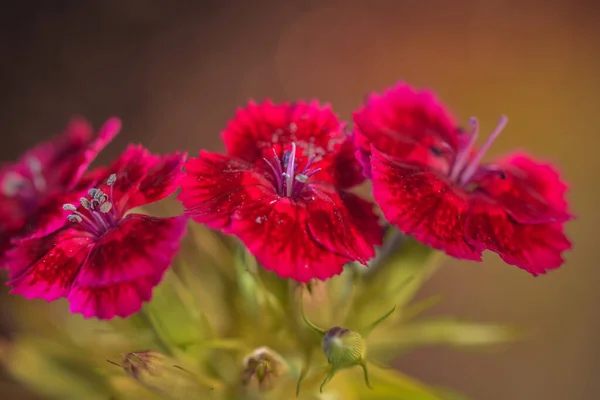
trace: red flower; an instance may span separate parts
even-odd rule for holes
[[[223,134],[227,155],[201,151],[198,158],[188,160],[185,165],[186,173],[182,175],[180,200],[186,208],[186,212],[198,222],[237,236],[267,269],[275,271],[280,276],[306,282],[313,278],[325,279],[341,272],[344,264],[355,260],[365,264],[374,254],[374,245],[381,244],[381,231],[372,204],[345,190],[363,181],[361,170],[353,154],[353,146],[336,116],[329,107],[321,107],[317,102],[274,105],[268,101],[261,104],[250,103],[246,108],[240,109]]]
[[[153,287],[158,284],[179,248],[179,240],[185,233],[186,217],[157,218],[134,213],[125,214],[132,208],[160,200],[172,193],[176,188],[176,179],[185,155],[178,153],[162,157],[150,154],[140,146],[131,146],[108,169],[100,186],[89,190],[88,196],[80,198],[80,206],[65,204],[63,209],[71,212],[63,226],[50,234],[20,240],[7,254],[11,292],[30,298],[40,298],[50,301],[63,297],[67,297],[72,312],[103,319],[110,319],[116,315],[125,317],[139,310],[143,302],[151,298]]]
[[[563,230],[564,222],[571,219],[564,196],[567,188],[552,166],[538,162],[523,154],[515,154],[489,164],[481,164],[482,158],[508,121],[504,118],[478,151],[473,147],[478,133],[478,122],[471,119],[472,130],[469,134],[457,128],[452,118],[431,92],[419,92],[404,84],[400,84],[379,95],[375,94],[369,97],[364,107],[354,114],[357,156],[365,168],[365,174],[373,179],[374,197],[388,220],[402,231],[431,246],[455,257],[480,261],[482,251],[487,249],[498,253],[505,262],[521,267],[535,276],[563,264],[562,252],[572,247]]]
[[[96,177],[92,174],[81,179],[88,166],[107,143],[111,141],[119,131],[121,125],[118,119],[114,118],[107,121],[100,129],[97,136],[93,135],[92,127],[83,119],[73,119],[63,134],[53,140],[41,144],[25,153],[18,162],[4,166],[0,171],[0,260],[10,247],[12,239],[34,233],[43,234],[53,230],[63,222],[61,206],[65,201],[64,195],[73,191],[85,192]]]

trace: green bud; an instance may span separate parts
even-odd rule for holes
[[[338,370],[359,365],[363,370],[365,382],[368,387],[372,388],[369,381],[368,369],[366,359],[366,344],[362,334],[367,335],[375,328],[389,317],[394,312],[395,306],[381,317],[359,332],[337,326],[326,331],[310,322],[304,312],[303,302],[301,299],[300,306],[301,316],[306,325],[314,332],[322,338],[321,342],[323,351],[326,357],[330,367],[327,375],[321,385],[320,390],[322,393],[323,388],[333,377]],[[296,394],[299,394],[301,384],[308,371],[310,362],[308,360],[298,380]]]
[[[370,387],[368,372],[366,361],[366,344],[364,338],[357,332],[342,327],[336,326],[327,331],[323,337],[322,342],[322,348],[330,366],[329,372],[322,383],[320,389],[321,393],[326,384],[330,381],[338,370],[355,366],[359,366],[363,369],[365,382]]]
[[[322,340],[322,349],[326,356],[328,361],[333,367],[337,369],[349,367],[362,363],[366,357],[366,347],[365,342],[361,335],[357,332],[337,326],[330,329],[325,335]]]
[[[212,389],[201,385],[195,374],[179,366],[169,357],[157,352],[151,351],[144,352],[133,352],[125,355],[120,365],[128,375],[137,380],[149,389],[160,394],[164,397],[170,399],[181,399],[190,398],[189,396],[195,395],[199,396],[204,395]]]
[[[254,351],[244,359],[243,364],[244,368],[243,373],[243,385],[254,388],[262,391],[271,389],[276,382],[277,378],[283,375],[288,371],[284,359],[271,349],[267,347],[260,347]]]

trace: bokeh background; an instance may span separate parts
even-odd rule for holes
[[[124,118],[124,131],[99,159],[106,162],[131,141],[141,142],[154,151],[221,149],[218,134],[235,109],[250,98],[279,100],[315,97],[332,103],[341,116],[347,119],[369,91],[381,89],[401,79],[422,87],[434,87],[464,123],[471,114],[479,117],[484,130],[492,130],[500,113],[510,116],[509,126],[489,153],[491,157],[519,147],[557,164],[572,187],[569,197],[578,219],[567,226],[575,245],[564,268],[536,279],[490,255],[483,264],[452,261],[433,278],[423,294],[441,293],[446,297],[438,312],[480,320],[516,323],[533,331],[532,341],[515,344],[496,353],[461,353],[445,349],[419,350],[400,359],[397,367],[429,383],[450,386],[479,400],[588,400],[600,398],[600,272],[598,256],[600,141],[600,76],[600,3],[593,0],[337,0],[207,0],[203,1],[109,0],[97,1],[26,1],[5,3],[0,10],[0,161],[12,160],[36,142],[59,132],[72,114],[85,115],[97,125],[113,114]],[[6,399],[34,399],[9,382],[2,382],[0,391]],[[13,310],[1,306],[3,333],[9,333]]]

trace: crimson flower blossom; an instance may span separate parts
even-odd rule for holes
[[[186,171],[180,180],[181,190],[179,197],[189,215],[198,222],[238,237],[265,268],[275,272],[280,276],[305,283],[314,278],[323,280],[341,272],[345,263],[355,261],[365,264],[374,254],[374,246],[381,243],[382,233],[371,203],[346,190],[364,181],[361,169],[354,156],[353,144],[340,122],[329,106],[321,106],[316,101],[278,104],[267,101],[260,104],[251,102],[244,109],[239,109],[222,134],[227,155],[201,151],[198,158],[191,158],[184,165]]]
[[[97,155],[119,132],[121,124],[118,118],[109,119],[100,129],[97,135],[93,135],[92,127],[85,120],[77,118],[71,121],[62,135],[39,145],[25,153],[18,162],[3,166],[0,170],[0,265],[4,254],[11,246],[11,239],[35,233],[40,234],[47,233],[63,223],[61,206],[65,201],[65,194],[72,195],[72,191],[85,192],[93,182],[96,171],[82,177],[87,168]]]
[[[186,155],[179,153],[163,156],[153,155],[140,146],[130,146],[106,171],[105,176],[95,188],[91,188],[86,196],[80,198],[77,206],[70,203],[62,205],[63,209],[70,212],[63,226],[46,235],[26,238],[16,242],[14,248],[7,252],[7,262],[10,280],[7,285],[14,287],[11,292],[29,298],[39,298],[51,301],[65,297],[69,301],[71,312],[80,313],[85,317],[97,317],[101,319],[110,319],[116,315],[125,317],[139,310],[143,302],[150,300],[153,288],[159,283],[179,248],[180,241],[186,230],[186,216],[162,218],[127,212],[133,208],[163,199],[176,190],[176,179]]]
[[[405,84],[399,84],[381,94],[372,94],[362,108],[354,113],[355,128],[354,133],[358,159],[363,163],[365,175],[372,177],[374,197],[388,221],[417,240],[457,258],[481,261],[482,251],[487,249],[497,253],[506,262],[526,270],[534,276],[558,267],[563,263],[562,253],[572,247],[564,232],[564,223],[572,218],[564,196],[567,188],[553,167],[535,160],[522,153],[515,153],[488,164],[481,163],[483,157],[505,126],[508,119],[504,117],[479,150],[475,146],[480,126],[475,118],[471,119],[469,132],[458,129],[450,114],[431,92],[416,90]]]

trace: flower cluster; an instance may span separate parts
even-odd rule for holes
[[[436,250],[459,259],[481,261],[484,250],[495,252],[506,262],[537,276],[563,265],[563,252],[572,247],[563,230],[572,217],[565,196],[567,188],[553,167],[519,152],[485,164],[482,158],[507,124],[506,116],[478,149],[479,122],[472,117],[469,129],[461,129],[433,93],[401,83],[379,94],[372,94],[354,114],[352,128],[338,118],[329,105],[317,102],[253,103],[239,109],[223,131],[224,154],[201,150],[196,158],[181,152],[157,155],[138,145],[129,145],[110,165],[89,168],[99,152],[119,133],[121,122],[110,118],[95,135],[86,120],[74,119],[60,136],[25,153],[18,161],[0,168],[0,267],[6,269],[11,292],[29,299],[67,300],[73,313],[102,320],[131,317],[121,322],[137,340],[134,350],[127,338],[126,355],[116,365],[148,391],[130,398],[151,398],[151,392],[170,398],[253,398],[269,390],[272,399],[291,398],[302,389],[329,390],[338,371],[362,369],[367,388],[374,381],[385,382],[396,397],[436,399],[446,398],[383,371],[374,364],[390,362],[402,348],[424,343],[477,344],[502,342],[515,335],[505,328],[465,324],[435,319],[411,325],[406,322],[432,304],[430,300],[414,305],[406,304],[430,272],[430,255]],[[64,372],[67,361],[45,345],[20,343],[7,363],[12,374],[26,381],[36,380],[25,368],[35,357],[61,360],[55,365],[70,377],[75,367]],[[139,210],[176,193],[185,210],[174,216],[156,217]],[[304,312],[307,295],[313,315],[328,309],[327,330],[311,323]],[[326,376],[316,377],[312,361],[317,350],[326,357]],[[72,387],[58,390],[50,383],[56,398],[89,398]],[[86,349],[104,362],[108,358],[94,336]],[[347,385],[354,388],[344,399],[365,398],[353,378]],[[85,379],[98,376],[98,366],[86,363]],[[120,398],[125,387],[115,391],[111,384],[103,398]],[[82,323],[57,329],[68,332],[89,329]],[[210,235],[195,237],[202,224]],[[373,315],[393,309],[374,321]],[[240,351],[232,361],[229,351]],[[190,242],[196,255],[189,257]]]
[[[459,128],[447,110],[430,91],[418,91],[402,82],[380,94],[372,94],[353,116],[355,128],[348,130],[328,105],[322,106],[317,101],[274,104],[269,101],[239,109],[222,134],[226,154],[201,151],[198,157],[186,160],[186,154],[153,155],[140,146],[129,146],[110,166],[88,169],[95,156],[120,130],[120,121],[111,118],[95,136],[86,121],[74,120],[62,136],[28,151],[18,162],[4,167],[0,173],[0,261],[8,270],[12,293],[49,301],[66,297],[73,312],[104,319],[135,313],[151,296],[177,252],[186,228],[186,217],[238,238],[265,269],[302,283],[327,279],[342,272],[344,265],[352,261],[368,265],[382,241],[384,228],[372,202],[351,191],[366,179],[372,180],[373,198],[388,223],[425,244],[457,258],[480,261],[484,249],[496,252],[507,262],[538,275],[563,264],[562,253],[572,246],[564,233],[564,223],[572,218],[564,198],[566,187],[553,167],[519,152],[488,164],[482,163],[483,156],[508,122],[504,116],[479,150],[475,145],[480,126],[474,117],[467,131]],[[179,188],[185,215],[166,218],[130,213],[130,209],[163,199]]]
[[[30,298],[39,298],[51,301],[61,298],[69,299],[71,311],[89,317],[109,319],[116,315],[125,317],[139,310],[143,302],[150,300],[153,288],[160,282],[179,246],[179,241],[186,231],[186,219],[182,217],[159,218],[127,212],[133,208],[162,199],[176,190],[176,182],[185,154],[178,153],[164,156],[153,155],[141,146],[130,146],[109,166],[87,171],[98,152],[120,131],[120,120],[110,119],[101,129],[96,138],[91,137],[91,129],[87,123],[78,120],[71,123],[66,133],[49,143],[42,144],[25,154],[19,163],[6,167],[2,174],[1,209],[8,212],[1,216],[2,228],[3,264],[8,270],[11,292]]]

